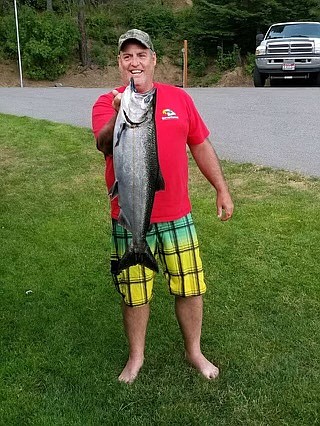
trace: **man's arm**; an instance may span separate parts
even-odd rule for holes
[[[105,156],[110,156],[113,152],[113,138],[114,128],[117,116],[118,111],[120,107],[121,99],[121,95],[118,91],[114,90],[112,92],[114,96],[113,103],[112,101],[112,106],[115,110],[115,114],[105,125],[101,130],[97,138],[97,149],[102,152],[103,152]]]
[[[228,220],[232,216],[234,207],[230,193],[222,171],[218,157],[211,143],[207,137],[202,144],[190,144],[189,148],[201,172],[216,190],[217,192],[216,204],[218,217],[222,220]]]
[[[97,149],[102,152],[103,152],[105,156],[109,156],[112,155],[113,151],[113,135],[115,123],[117,115],[116,113],[106,124],[101,130],[98,136],[96,141],[97,143]]]

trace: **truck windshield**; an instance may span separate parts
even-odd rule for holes
[[[293,24],[276,25],[272,26],[266,36],[266,39],[272,39],[292,37],[320,37],[320,24],[316,23],[297,23]]]

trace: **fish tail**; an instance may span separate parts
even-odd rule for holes
[[[156,272],[160,271],[159,270],[157,262],[148,245],[146,245],[144,251],[135,251],[133,247],[129,246],[123,256],[120,260],[118,266],[117,275],[123,270],[135,265],[140,264]]]

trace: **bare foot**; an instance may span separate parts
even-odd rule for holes
[[[208,360],[206,359],[202,353],[198,354],[200,355],[192,356],[186,354],[186,358],[189,363],[194,367],[206,378],[212,380],[217,378],[219,374],[219,368],[217,367]]]
[[[119,374],[118,380],[125,383],[129,384],[133,383],[137,376],[143,364],[143,359],[137,359],[137,360],[129,358],[125,367],[120,375]]]

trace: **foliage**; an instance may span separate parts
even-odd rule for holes
[[[119,383],[117,377],[127,357],[127,348],[122,327],[120,297],[115,291],[108,269],[110,227],[106,203],[103,156],[95,150],[91,130],[27,118],[0,115],[1,189],[1,230],[3,253],[1,257],[0,313],[1,323],[0,343],[1,425],[130,425],[134,426],[165,425],[201,425],[205,426],[272,425],[309,426],[318,424],[320,397],[320,262],[320,180],[254,166],[223,162],[224,171],[235,200],[236,209],[233,220],[223,224],[214,217],[213,191],[191,160],[190,165],[190,189],[208,289],[204,299],[204,320],[202,342],[204,353],[220,366],[221,376],[216,382],[206,381],[186,364],[180,332],[174,317],[174,303],[160,274],[156,275],[155,291],[148,333],[145,364],[137,381],[130,386]]]
[[[254,71],[255,65],[255,56],[253,53],[249,53],[246,55],[245,62],[245,68],[244,66],[245,73],[249,75],[249,76],[253,76],[252,75]]]
[[[91,51],[91,62],[96,64],[100,67],[110,66],[114,66],[117,65],[117,51],[115,47],[113,46],[107,46],[103,43],[99,41],[94,41],[92,42]]]
[[[193,40],[196,45],[202,45],[207,54],[212,54],[212,47],[218,45],[223,40],[224,44],[230,48],[233,43],[237,43],[243,53],[249,52],[253,52],[255,48],[255,34],[258,29],[265,31],[272,23],[293,20],[313,19],[319,8],[318,0],[302,0],[298,3],[294,0],[283,2],[276,0],[262,0],[258,2],[255,0],[242,0],[235,2],[232,0],[194,0],[194,19],[197,21],[192,30],[193,34]]]
[[[194,76],[197,77],[202,77],[205,75],[207,66],[208,66],[208,57],[203,53],[205,52],[201,51],[197,54],[197,56],[193,55],[189,55],[188,64],[189,71],[191,71]]]
[[[119,35],[128,29],[136,27],[146,31],[151,35],[159,58],[163,55],[167,55],[177,64],[181,59],[181,47],[184,39],[188,39],[190,52],[190,69],[197,77],[205,72],[206,62],[216,57],[222,70],[234,66],[233,47],[236,43],[244,57],[255,50],[255,37],[258,29],[264,33],[272,23],[291,20],[320,20],[320,8],[318,0],[289,0],[285,2],[278,0],[238,0],[193,0],[193,7],[176,8],[178,3],[181,7],[181,2],[160,0],[85,0],[86,29],[91,59],[101,66],[112,61]],[[46,69],[51,60],[55,69],[51,74],[51,78],[64,70],[66,66],[66,57],[78,48],[74,25],[70,22],[76,19],[79,2],[75,0],[53,0],[54,17],[50,17],[65,36],[54,37],[50,26],[42,16],[47,6],[46,0],[19,0],[19,7],[21,44],[24,49],[23,63],[34,70],[26,71],[29,75],[38,78],[48,75],[46,71],[42,73],[39,65],[42,60]],[[12,1],[0,0],[0,10],[4,15],[0,22],[0,38],[3,54],[12,58],[16,57],[15,27],[13,21],[13,10]],[[42,39],[34,35],[35,27],[47,27]],[[222,56],[219,46],[224,47]],[[104,54],[112,55],[103,59]],[[66,35],[70,28],[70,38]],[[63,46],[56,44],[62,42]],[[197,57],[198,61],[191,59]]]
[[[133,2],[130,0],[126,0],[118,4],[120,16],[122,17],[121,24],[124,31],[130,28],[138,28],[150,34],[156,51],[159,58],[165,54],[170,54],[172,39],[176,37],[177,23],[172,8],[157,3],[144,0],[140,0]]]
[[[88,37],[94,40],[99,41],[107,45],[116,45],[118,38],[114,28],[114,25],[111,19],[107,14],[100,10],[98,12],[94,12],[88,15],[86,21],[86,25]]]
[[[23,66],[26,76],[35,79],[46,79],[53,80],[65,72],[69,59],[73,52],[78,38],[78,31],[72,19],[66,15],[61,17],[51,13],[36,14],[30,7],[24,6],[20,12],[20,19],[19,23],[21,51],[23,59]],[[8,15],[4,18],[1,34],[4,40],[4,50],[10,58],[14,58],[17,54],[17,46],[14,21],[12,16]]]
[[[75,10],[78,5],[78,0],[52,0],[52,4],[53,8],[54,11],[59,13],[70,12],[73,10]],[[16,3],[21,6],[26,6],[30,7],[36,11],[41,12],[43,12],[47,10],[47,0],[20,0]],[[10,0],[11,5],[12,5],[12,1]],[[6,2],[7,0],[3,1]]]
[[[241,65],[241,60],[240,51],[239,47],[235,44],[234,45],[232,51],[225,53],[222,46],[218,46],[218,52],[216,62],[217,66],[220,71],[232,70],[236,67]]]
[[[17,47],[16,30],[14,18],[13,14],[8,14],[3,17],[0,22],[0,38],[3,49],[8,58],[17,58]],[[36,13],[32,8],[24,6],[20,9],[19,18],[19,31],[21,51],[24,47],[32,37],[35,28],[38,15]]]

